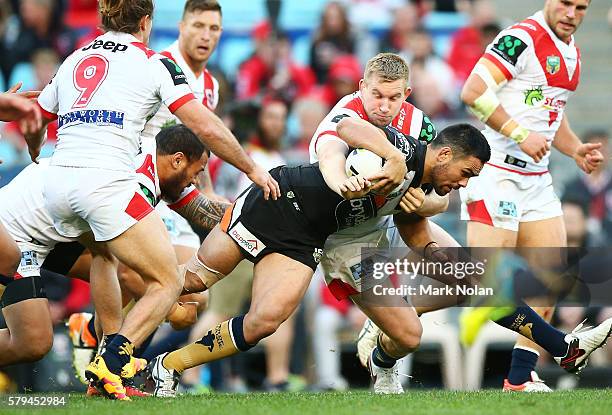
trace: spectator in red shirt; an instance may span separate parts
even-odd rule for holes
[[[315,82],[314,76],[311,70],[294,62],[291,56],[291,44],[288,37],[282,33],[274,33],[270,24],[266,22],[255,27],[252,35],[255,42],[255,52],[251,57],[241,64],[236,81],[236,96],[238,100],[248,100],[272,95],[281,98],[287,102],[291,102],[296,98],[309,93]]]
[[[318,83],[323,83],[327,80],[328,70],[335,57],[341,54],[353,54],[355,51],[355,41],[345,9],[339,2],[331,2],[326,5],[322,15],[321,22],[314,35],[314,39],[310,51],[310,67],[314,70]]]
[[[342,55],[334,59],[330,66],[327,83],[321,88],[320,95],[323,101],[327,104],[330,109],[343,97],[354,92],[358,89],[360,79],[363,73],[361,66],[357,58],[352,55]]]
[[[453,70],[457,79],[462,83],[467,79],[473,68],[481,56],[487,44],[492,41],[491,32],[495,32],[492,37],[494,38],[500,30],[496,23],[495,11],[489,0],[474,0],[470,8],[471,14],[471,20],[470,25],[457,31],[453,36],[451,40],[451,45],[448,52],[447,61]]]

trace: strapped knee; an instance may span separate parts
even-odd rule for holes
[[[225,277],[224,274],[209,267],[199,260],[197,253],[190,258],[186,264],[180,266],[179,268],[184,277],[187,270],[188,271],[197,275],[208,290],[216,283]]]

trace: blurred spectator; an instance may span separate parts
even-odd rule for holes
[[[294,166],[309,163],[309,148],[310,142],[320,123],[328,113],[329,109],[325,103],[315,97],[309,97],[298,100],[294,103],[292,109],[292,116],[297,119],[298,125],[297,135],[291,139],[292,145],[283,152],[283,156],[286,160],[288,165]]]
[[[252,34],[255,44],[255,51],[253,55],[240,65],[236,80],[237,100],[244,100],[271,95],[279,96],[288,103],[300,96],[307,94],[315,83],[315,79],[311,70],[294,62],[291,55],[291,44],[288,37],[281,33],[274,33],[271,26],[267,21],[256,26]]]
[[[423,29],[419,29],[404,40],[403,48],[400,53],[406,60],[410,66],[411,74],[411,85],[413,89],[411,99],[415,105],[431,117],[446,115],[458,106],[459,91],[454,79],[453,72],[444,60],[434,54],[432,39],[429,33]]]
[[[47,49],[41,49],[34,52],[32,59],[32,63],[36,79],[36,90],[42,90],[51,80],[55,74],[59,66],[59,58],[53,50]],[[5,125],[2,135],[5,139],[12,142],[16,149],[26,152],[26,144],[20,130],[18,122],[14,121]],[[57,121],[52,121],[47,128],[47,142],[54,142],[57,138]]]
[[[93,28],[99,23],[98,12],[98,0],[67,0],[67,8],[65,16],[65,24],[71,27],[79,29],[86,28]]]
[[[363,73],[361,66],[357,58],[351,55],[342,55],[334,59],[329,69],[328,81],[322,86],[316,95],[320,96],[330,109],[343,97],[354,92],[358,89],[360,80]]]
[[[379,46],[380,52],[392,52],[397,53],[402,49],[405,39],[409,38],[417,29],[420,25],[420,20],[417,7],[413,3],[408,3],[394,11],[394,15],[393,22],[389,30],[382,38]]]
[[[19,24],[14,33],[4,37],[4,45],[5,49],[0,64],[5,79],[9,79],[14,66],[18,63],[30,61],[34,52],[38,49],[52,49],[59,55],[62,60],[74,51],[77,40],[77,34],[64,25],[59,0],[22,0],[19,4]]]
[[[474,0],[470,8],[470,12],[471,20],[468,26],[457,31],[452,37],[447,59],[448,64],[451,66],[457,78],[461,83],[465,82],[471,71],[483,53],[487,45],[492,42],[501,29],[496,22],[496,17],[495,10],[490,0]]]
[[[473,5],[473,0],[422,0],[418,3],[422,3],[423,8],[429,11],[433,11],[446,13],[465,12],[469,7],[471,2]]]
[[[251,136],[245,148],[250,157],[258,164],[267,170],[277,166],[285,164],[280,152],[286,130],[287,112],[287,107],[285,103],[279,100],[267,98],[263,102],[259,112],[256,130]],[[252,183],[247,176],[228,163],[222,162],[216,157],[212,157],[209,168],[216,193],[233,200]]]
[[[579,248],[587,246],[589,243],[588,225],[587,227],[588,206],[584,202],[583,195],[567,194],[562,201],[563,215],[567,233],[567,246],[571,248]],[[555,313],[559,323],[559,328],[563,330],[570,331],[585,319],[591,324],[599,324],[612,316],[612,307],[592,307],[572,306],[564,305],[557,308]],[[593,355],[592,362],[598,365],[609,364],[612,360],[612,352],[607,348],[606,350],[598,351]],[[598,270],[602,268],[602,264],[598,262],[589,266],[585,261],[589,261],[588,256],[581,264],[579,269],[583,272],[587,272],[594,267]],[[569,250],[570,260],[572,255],[577,251]]]
[[[578,201],[586,206],[588,211],[588,230],[590,246],[610,246],[612,242],[612,172],[609,166],[609,136],[606,131],[595,130],[587,132],[584,136],[583,142],[602,143],[600,150],[605,159],[598,168],[589,175],[581,173],[576,179],[567,184],[562,200]]]
[[[313,42],[310,49],[310,66],[315,73],[318,82],[323,83],[327,80],[328,70],[335,57],[341,54],[353,54],[355,51],[355,41],[347,15],[345,8],[339,2],[330,2],[326,6],[322,14],[320,25],[316,30],[313,37]]]

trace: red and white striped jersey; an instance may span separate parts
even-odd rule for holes
[[[487,48],[483,57],[494,64],[504,75],[507,81],[497,93],[498,98],[506,111],[521,125],[526,128],[544,135],[552,142],[564,115],[566,103],[578,86],[580,74],[580,54],[572,36],[568,45],[559,39],[546,23],[542,12],[538,12],[525,20],[502,31]],[[484,132],[492,148],[491,164],[499,165],[509,156],[515,159],[513,163],[520,172],[543,172],[547,170],[550,152],[538,163],[523,152],[515,142],[487,126]]]
[[[214,111],[218,105],[219,97],[219,85],[217,81],[206,68],[198,75],[194,73],[185,60],[179,49],[178,39],[164,51],[159,53],[162,55],[173,60],[182,70],[186,77],[188,83],[197,99],[210,110]],[[168,107],[162,105],[157,112],[147,123],[142,137],[154,137],[159,132],[161,128],[173,125],[181,122],[168,109]]]
[[[146,120],[155,114],[162,102],[173,112],[194,97],[183,72],[173,61],[149,49],[131,34],[112,32],[106,32],[84,47],[73,52],[64,62],[53,79],[43,90],[38,100],[46,118],[58,118],[58,141],[51,163],[58,166],[90,167],[122,171],[133,171],[136,157],[140,150],[140,137]]]
[[[357,91],[342,98],[332,109],[329,113],[319,125],[312,138],[309,146],[310,162],[313,163],[318,162],[317,149],[317,145],[324,140],[333,140],[338,141],[346,145],[347,151],[347,155],[349,149],[345,142],[339,138],[336,129],[338,122],[345,116],[356,117],[368,121],[368,117],[365,111],[361,96],[361,92]],[[429,118],[419,109],[409,103],[404,102],[398,115],[392,120],[391,125],[401,132],[405,134],[424,141],[431,141],[436,135],[436,130]]]

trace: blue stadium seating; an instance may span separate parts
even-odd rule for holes
[[[216,53],[219,55],[218,59],[218,63],[221,69],[226,76],[231,79],[234,79],[240,63],[250,56],[254,49],[253,41],[248,37],[232,37],[230,38],[225,38],[221,43],[219,49]]]
[[[19,156],[13,145],[9,142],[0,139],[0,160],[3,162],[0,165],[0,169],[9,167],[19,160]]]
[[[9,81],[7,86],[11,86],[15,84],[20,81],[24,83],[23,84],[20,90],[32,90],[36,89],[37,85],[36,76],[32,64],[23,62],[16,65],[13,70]]]

